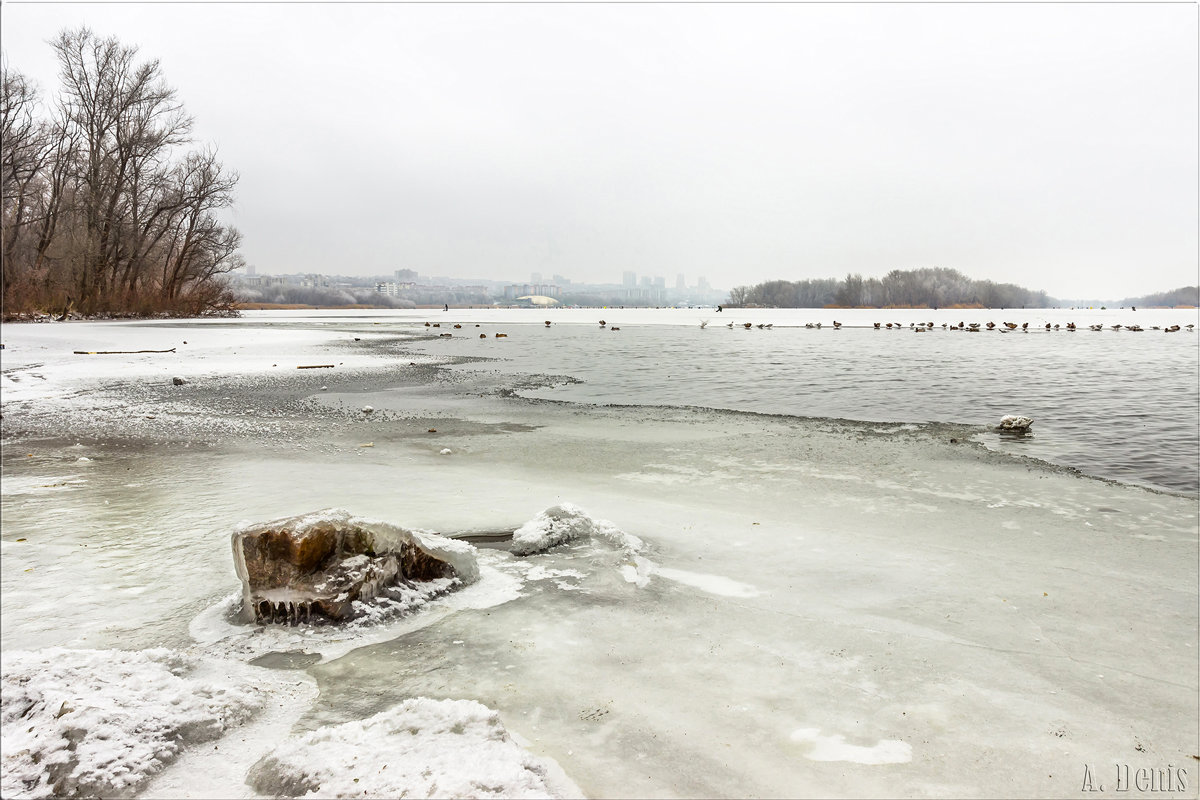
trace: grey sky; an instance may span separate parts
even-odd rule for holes
[[[707,279],[717,286],[939,265],[1068,297],[1118,298],[1197,282],[1197,6],[1193,4],[525,5],[3,4],[3,45],[8,62],[54,91],[56,68],[47,40],[61,28],[85,23],[156,58],[198,123],[198,136],[218,143],[223,162],[242,173],[234,222],[245,235],[244,255],[262,272],[386,273],[399,268],[464,277],[527,280],[531,272],[618,283],[623,271]]]

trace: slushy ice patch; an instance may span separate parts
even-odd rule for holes
[[[0,696],[0,732],[3,742],[3,768],[0,788],[4,797],[131,797],[152,777],[177,757],[185,747],[219,738],[230,728],[245,722],[263,706],[262,692],[255,686],[256,669],[188,657],[163,648],[137,652],[52,649],[33,652],[4,654]]]
[[[550,768],[512,740],[496,712],[475,701],[413,698],[364,720],[328,726],[283,742],[251,769],[247,782],[257,791],[267,795],[297,797],[431,797],[538,798],[579,795],[578,788],[555,779]]]
[[[385,522],[354,517],[344,510],[328,509],[314,513],[243,526],[231,535],[235,568],[242,583],[242,621],[293,624],[323,620],[338,621],[377,614],[382,608],[400,612],[417,607],[430,599],[477,580],[479,573],[473,546],[426,532],[407,530]]]

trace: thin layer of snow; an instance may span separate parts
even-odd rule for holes
[[[580,796],[579,788],[555,779],[554,771],[511,739],[497,712],[475,701],[413,698],[361,721],[332,725],[289,739],[274,749],[252,769],[248,781],[260,793],[298,797],[427,797],[536,798]]]
[[[142,797],[166,800],[173,798],[194,798],[201,800],[216,798],[253,798],[258,797],[244,780],[248,770],[278,742],[285,738],[302,715],[310,708],[318,693],[315,681],[303,671],[261,669],[256,685],[263,692],[264,707],[254,719],[230,731],[219,740],[184,751],[179,758],[151,779],[141,793]],[[223,669],[231,668],[227,662],[213,661]]]
[[[746,598],[758,596],[763,593],[752,585],[737,581],[724,576],[689,571],[658,566],[653,566],[652,574],[660,575],[669,580],[696,588],[708,593],[722,596]]]
[[[849,762],[868,765],[879,765],[909,763],[912,759],[912,746],[902,740],[881,740],[873,746],[864,746],[847,744],[843,735],[838,734],[827,736],[821,734],[819,729],[807,728],[794,731],[791,735],[792,741],[810,745],[809,749],[804,753],[805,757],[814,761],[832,761]]]
[[[563,503],[546,509],[517,529],[513,534],[511,552],[517,555],[527,555],[543,552],[559,545],[582,539],[598,539],[630,553],[637,553],[643,546],[641,540],[624,532],[610,521],[592,517],[580,508],[570,503]]]
[[[4,797],[132,796],[188,746],[214,740],[246,721],[264,705],[263,694],[251,675],[265,671],[238,665],[214,666],[165,648],[135,652],[54,649],[3,654],[0,700],[0,728],[3,740],[3,769],[0,781]]]

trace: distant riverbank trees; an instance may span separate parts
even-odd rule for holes
[[[1169,291],[1132,298],[1127,298],[1121,301],[1121,305],[1126,305],[1152,307],[1156,306],[1171,307],[1195,307],[1200,306],[1200,286],[1188,286]]]
[[[834,278],[794,281],[777,280],[732,289],[727,304],[733,306],[793,307],[797,308],[846,307],[919,307],[942,308],[956,306],[998,308],[1029,307],[1048,307],[1057,303],[1043,291],[1030,290],[1013,284],[999,284],[985,280],[973,280],[953,269],[943,268],[922,268],[911,270],[893,270],[882,278],[865,278],[860,274],[848,274],[843,281]]]
[[[61,84],[57,95],[44,102],[36,85],[4,61],[0,110],[3,181],[2,272],[4,315],[9,318],[24,312],[73,310],[85,314],[197,314],[230,309],[232,297],[221,277],[244,263],[238,251],[242,234],[221,221],[222,212],[231,206],[238,175],[222,166],[211,146],[191,149],[193,120],[162,75],[158,60],[139,62],[137,49],[81,28],[63,31],[51,42],[59,63]]]

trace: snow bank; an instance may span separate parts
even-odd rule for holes
[[[593,518],[577,506],[569,503],[564,503],[546,509],[514,532],[510,552],[520,556],[543,552],[561,544],[581,539],[599,539],[631,553],[641,551],[643,544],[637,537],[624,533],[612,522]]]
[[[3,763],[0,784],[4,797],[130,797],[187,746],[219,738],[229,728],[245,722],[263,706],[262,694],[246,680],[231,678],[228,665],[216,667],[164,648],[135,652],[52,649],[4,654],[0,684],[0,736],[3,742]]]
[[[496,712],[475,701],[414,698],[364,720],[329,726],[288,740],[276,748],[252,769],[247,781],[261,794],[301,797],[458,797],[537,798],[579,795],[578,788],[555,776],[554,767],[535,758],[511,739]]]

